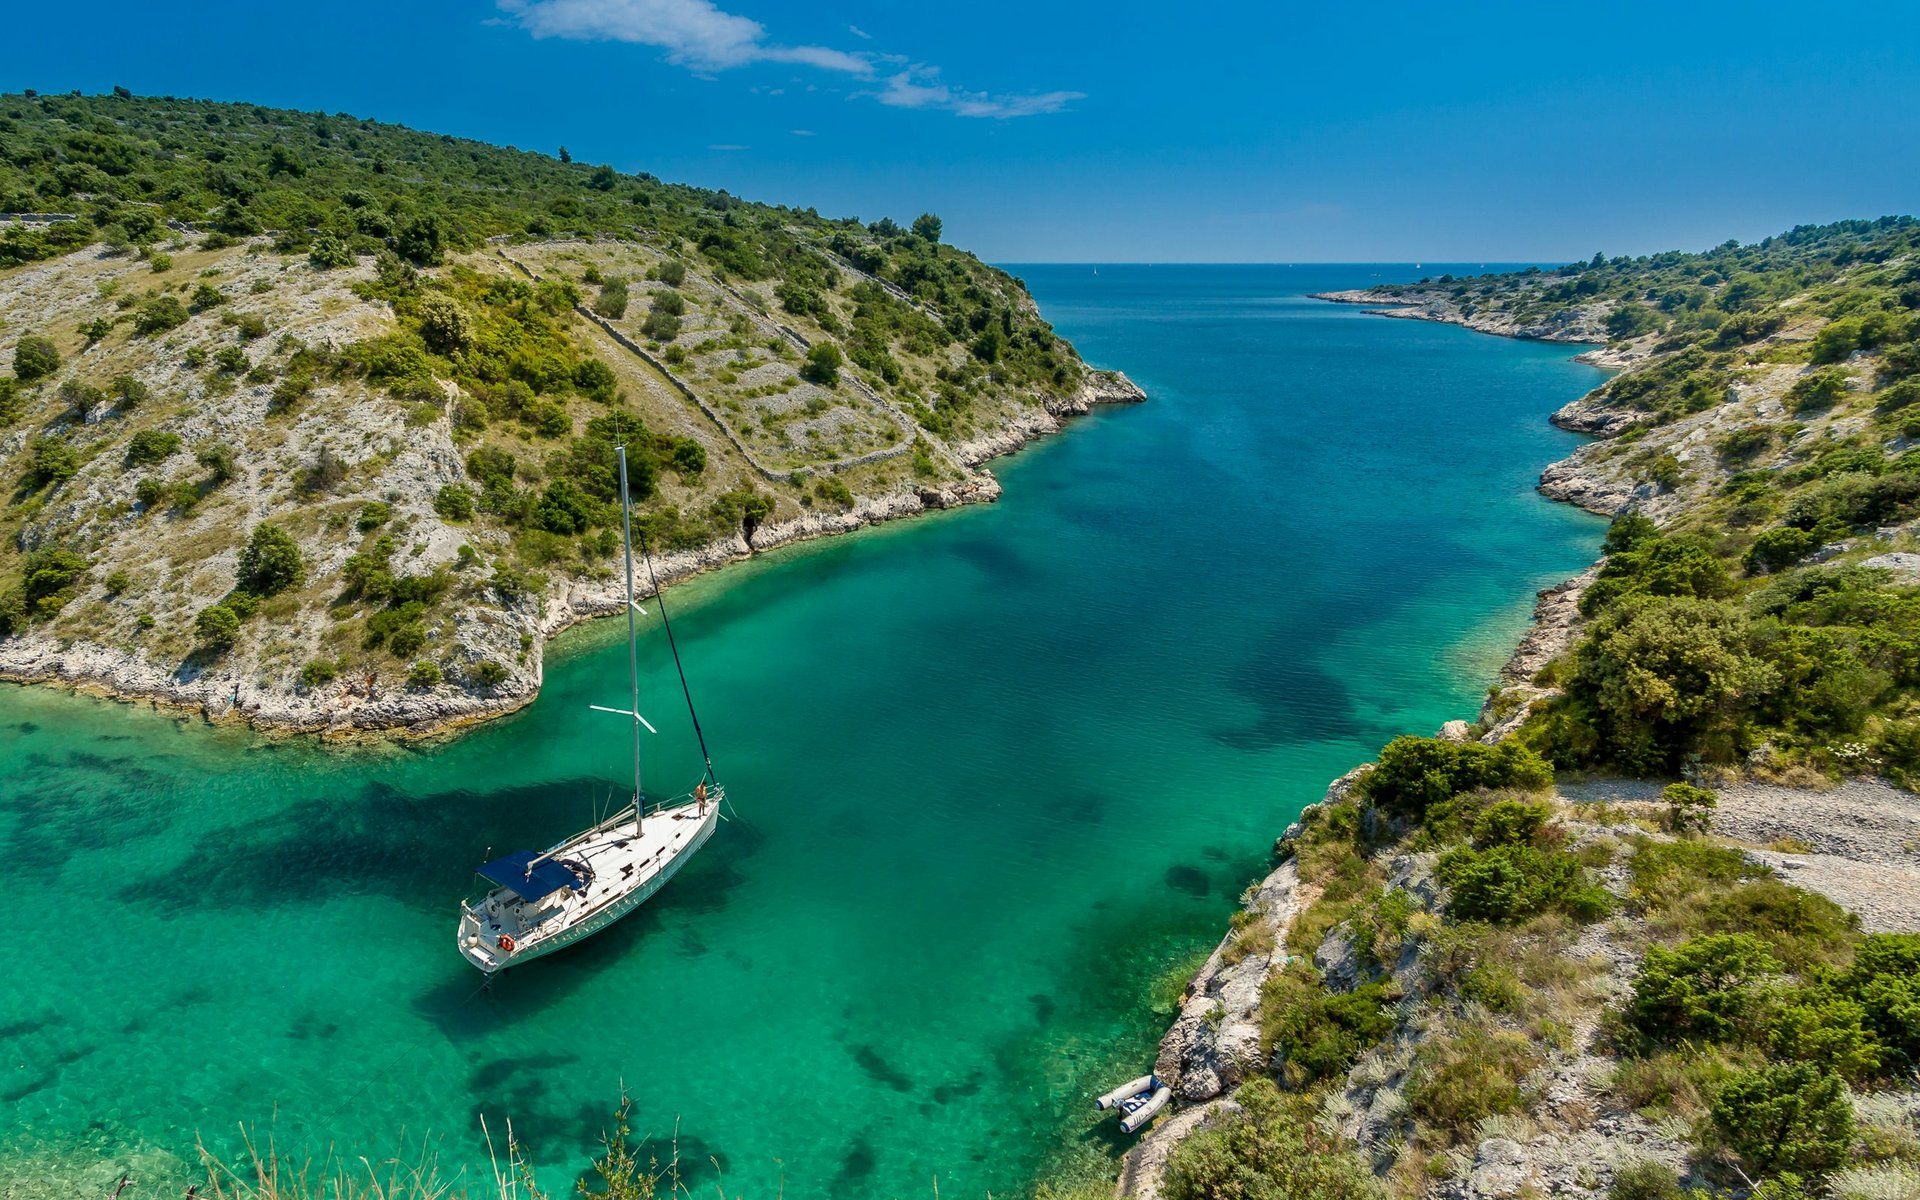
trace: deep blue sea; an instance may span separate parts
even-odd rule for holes
[[[581,629],[555,648],[546,692],[531,709],[442,747],[345,751],[274,741],[42,689],[0,688],[0,852],[11,900],[0,1021],[0,1185],[65,1196],[134,1174],[138,1194],[177,1195],[199,1140],[231,1154],[242,1123],[294,1155],[415,1153],[425,1139],[451,1176],[484,1164],[479,1122],[513,1127],[556,1195],[586,1160],[623,1085],[661,1151],[674,1133],[700,1187],[719,1169],[728,1195],[828,1198],[1016,1195],[1040,1173],[1105,1170],[1118,1142],[1086,1113],[1088,1097],[1147,1068],[1164,1021],[1149,1005],[1155,979],[1211,944],[1290,817],[1389,737],[1469,716],[1526,620],[1534,593],[1595,556],[1600,523],[1534,494],[1538,469],[1575,445],[1545,417],[1601,380],[1565,347],[1515,342],[1313,302],[1304,294],[1447,270],[1427,266],[1017,266],[1049,319],[1094,363],[1126,370],[1152,400],[1101,412],[994,468],[1006,485],[1002,502],[777,553],[676,590],[677,629],[738,819],[642,914],[579,947],[504,977],[487,995],[453,949],[455,905],[488,847],[542,844],[577,827],[622,772],[621,730],[585,708],[625,694],[620,630]],[[671,713],[677,700],[658,634],[649,635],[644,709]],[[688,737],[663,723],[652,778],[694,777]]]

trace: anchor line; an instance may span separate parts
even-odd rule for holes
[[[716,787],[718,783],[711,757],[679,652],[664,599],[664,593],[659,582],[644,530],[639,537],[642,554],[659,608],[664,629],[705,767],[705,780]]]

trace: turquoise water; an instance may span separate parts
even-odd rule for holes
[[[766,557],[675,592],[683,648],[738,818],[642,913],[575,949],[506,976],[487,994],[452,948],[455,904],[487,849],[540,845],[581,825],[621,776],[623,728],[585,707],[624,696],[618,629],[587,629],[563,641],[536,706],[447,746],[343,752],[263,739],[40,689],[0,689],[0,849],[12,911],[0,1005],[0,1179],[82,1169],[160,1191],[200,1139],[231,1150],[242,1122],[297,1154],[338,1148],[378,1155],[429,1138],[452,1173],[484,1162],[478,1119],[512,1124],[553,1187],[584,1163],[622,1085],[634,1096],[637,1129],[679,1143],[705,1179],[720,1162],[729,1194],[815,1198],[1012,1194],[1042,1171],[1092,1169],[1115,1145],[1082,1111],[1087,1097],[1146,1067],[1163,1021],[1147,1002],[1155,977],[1209,944],[1290,816],[1389,736],[1468,714],[1527,617],[1532,590],[1578,570],[1596,551],[1598,523],[1532,494],[1537,469],[1573,445],[1543,417],[1599,380],[1564,348],[1512,342],[1310,302],[1303,293],[1418,274],[1384,267],[1046,267],[1020,268],[1050,318],[1093,362],[1124,368],[1154,396],[1150,405],[1107,411],[1003,464],[1004,501]],[[698,773],[684,721],[656,720],[652,778],[677,791]],[[647,640],[645,711],[670,719],[677,701],[657,632]]]

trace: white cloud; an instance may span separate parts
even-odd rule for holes
[[[1060,112],[1072,101],[1084,98],[1084,93],[1069,91],[1053,91],[1041,93],[993,94],[955,89],[941,82],[935,69],[920,67],[888,76],[881,91],[871,94],[883,104],[900,108],[944,110],[963,117],[1005,119]]]
[[[815,131],[804,129],[794,129],[789,131],[792,136],[810,138],[816,136]]]
[[[882,67],[899,67],[908,61],[896,55],[847,51],[824,46],[786,45],[768,40],[766,28],[755,20],[722,10],[711,0],[496,0],[499,9],[536,38],[624,42],[660,48],[669,62],[706,74],[758,63],[792,64],[872,80]],[[1003,94],[964,91],[940,82],[937,68],[910,66],[886,78],[881,90],[858,93],[893,107],[945,111],[966,117],[1003,119],[1057,112],[1084,94],[1067,91]],[[850,25],[849,32],[863,40],[872,40],[866,32]]]
[[[719,143],[709,145],[709,151],[720,152],[739,152],[749,150],[750,146],[739,144]]]

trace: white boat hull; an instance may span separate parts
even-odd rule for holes
[[[567,890],[532,905],[519,901],[506,888],[496,889],[476,905],[464,906],[456,943],[464,958],[488,975],[545,956],[600,932],[644,904],[709,840],[717,826],[721,796],[717,794],[704,802],[648,813],[636,837],[631,811],[551,848],[545,857],[582,863],[592,871],[585,890]]]

